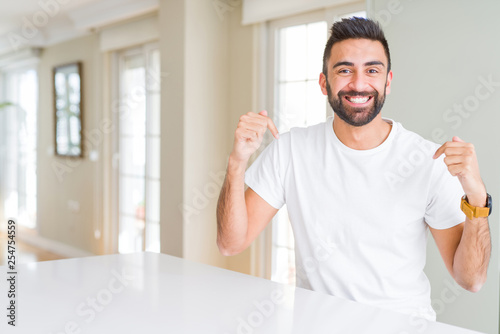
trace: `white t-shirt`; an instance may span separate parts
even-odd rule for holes
[[[307,128],[294,128],[269,144],[245,173],[245,183],[273,207],[279,209],[286,203],[295,238],[297,286],[372,305],[435,320],[436,315],[431,306],[429,281],[423,270],[426,260],[427,225],[437,229],[447,229],[465,221],[465,216],[459,208],[463,190],[458,180],[449,173],[442,156],[435,160],[431,157],[439,146],[406,129],[399,123],[384,118],[392,127],[389,135],[381,145],[371,150],[355,150],[345,146],[333,132],[333,116],[324,122]]]

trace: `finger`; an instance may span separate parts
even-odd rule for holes
[[[464,143],[464,141],[457,136],[454,136],[452,139],[453,142],[459,142]]]
[[[243,125],[250,124],[254,126],[257,126],[265,129],[267,126],[267,117],[257,117],[255,118],[247,118],[241,121],[239,125]]]
[[[250,122],[261,125],[261,126],[266,127],[269,118],[267,115],[267,111],[264,110],[258,113],[250,112],[246,113],[248,114],[243,115],[240,117],[240,121],[246,122]]]
[[[433,156],[433,159],[435,159],[442,155],[443,154],[446,147],[446,143],[444,144],[437,149]]]
[[[450,173],[452,176],[456,176],[461,175],[461,174],[463,170],[463,165],[461,164],[454,164],[449,166],[448,165],[448,169]]]
[[[267,127],[272,134],[273,134],[274,138],[278,139],[280,136],[278,132],[278,128],[276,128],[276,126],[271,118],[267,116],[267,110],[262,110],[259,114],[259,115],[266,116],[267,120]]]
[[[279,137],[279,133],[277,128],[270,117],[267,116],[267,111],[265,110],[263,110],[257,114],[252,114],[254,115],[258,117],[260,117],[257,115],[264,116],[266,120],[267,129],[268,127],[269,129],[275,138],[278,139]],[[249,116],[253,116],[251,115],[249,114]]]
[[[271,119],[272,118],[268,118],[267,126],[273,135],[276,139],[279,139],[279,135],[278,130],[274,123]]]
[[[258,133],[255,131],[250,130],[243,128],[241,128],[237,130],[237,133],[236,138],[239,139],[243,139],[247,140],[248,139],[253,140],[258,139]]]
[[[267,118],[267,126],[275,138],[278,139],[279,137],[278,129],[277,128],[273,122],[271,118],[269,118],[266,110],[261,110],[263,111],[259,112],[259,115],[266,116]]]
[[[469,152],[467,150],[462,147],[446,147],[443,151],[443,153],[447,156],[458,156],[465,155]]]
[[[446,156],[444,159],[444,163],[448,166],[456,164],[464,163],[465,162],[463,156],[455,155],[457,156]]]
[[[247,122],[243,122],[245,123],[241,123],[237,126],[239,127],[261,133],[265,132],[266,128],[261,125],[262,124]]]
[[[468,147],[469,145],[468,143],[462,142],[447,142],[442,145],[442,146],[438,148],[433,157],[434,159],[438,158],[441,154],[443,154],[445,149],[447,148],[456,147],[454,148],[461,147]]]

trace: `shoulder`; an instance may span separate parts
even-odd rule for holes
[[[269,144],[271,150],[277,151],[281,158],[281,159],[286,160],[292,156],[297,155],[303,156],[309,152],[314,148],[320,146],[318,144],[325,141],[325,122],[323,122],[318,124],[306,127],[292,127],[289,131],[280,133],[278,139],[271,138],[272,142]]]
[[[432,183],[436,182],[441,178],[447,178],[452,176],[448,173],[447,166],[444,162],[444,155],[441,156],[435,159],[433,158],[434,154],[441,145],[440,144],[424,138],[420,135],[412,131],[406,129],[399,123],[395,122],[398,127],[397,135],[395,139],[396,154],[403,159],[414,168],[418,168],[423,173],[427,174]]]
[[[401,123],[393,121],[394,126],[397,126],[397,131],[395,141],[397,147],[409,153],[414,152],[422,152],[427,156],[432,157],[436,150],[439,148],[440,144],[434,142],[424,138],[420,135],[403,127]]]
[[[326,122],[322,122],[317,124],[305,127],[295,127],[291,128],[289,132],[291,136],[296,137],[304,137],[315,136],[319,134],[320,133],[324,133]]]
[[[324,141],[325,135],[326,122],[322,122],[317,124],[305,127],[297,127],[291,128],[288,134],[288,139],[290,143],[290,147],[296,148],[303,147],[309,147],[315,144],[319,141]]]

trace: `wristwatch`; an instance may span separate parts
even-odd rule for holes
[[[466,195],[463,196],[461,200],[461,209],[469,219],[471,219],[481,217],[487,217],[491,214],[492,208],[492,200],[491,196],[487,193],[487,202],[486,207],[477,207],[471,206],[468,202]]]

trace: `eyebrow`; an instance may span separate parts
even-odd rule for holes
[[[333,67],[334,68],[341,66],[354,66],[354,63],[346,61],[339,61],[341,62],[337,62]],[[379,65],[383,67],[386,65],[380,61],[369,61],[364,64],[364,66],[368,66]]]

